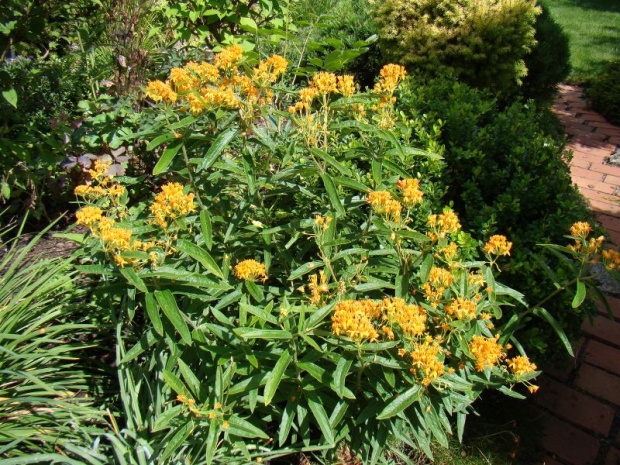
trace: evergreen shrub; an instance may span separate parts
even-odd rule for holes
[[[375,4],[375,12],[379,30],[380,43],[387,59],[405,65],[409,70],[433,76],[451,75],[475,87],[490,89],[497,93],[511,93],[528,73],[524,59],[536,43],[534,24],[541,11],[534,0],[386,0]]]
[[[593,78],[587,91],[587,95],[591,102],[592,108],[600,113],[610,122],[616,124],[620,124],[620,60],[616,60],[607,63],[599,73]]]

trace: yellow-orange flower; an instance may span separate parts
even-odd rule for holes
[[[426,297],[433,307],[438,307],[438,302],[443,296],[447,287],[449,287],[452,283],[454,278],[450,271],[445,269],[433,266],[431,269],[428,282],[423,285],[423,289]]]
[[[152,100],[156,102],[164,101],[174,103],[177,99],[177,93],[173,91],[173,90],[169,83],[165,83],[159,80],[154,80],[147,84],[146,92],[146,96]]]
[[[419,180],[415,179],[408,179],[404,180],[400,180],[397,182],[397,186],[401,193],[403,197],[403,203],[407,208],[411,208],[417,204],[421,203],[423,196],[423,192],[419,188]]]
[[[422,385],[427,386],[444,374],[445,366],[438,356],[444,351],[438,342],[429,337],[424,343],[419,343],[414,345],[410,353],[413,367],[410,371],[417,377],[420,373],[422,378],[420,382]]]
[[[513,243],[507,241],[506,237],[502,235],[493,235],[485,245],[484,250],[486,254],[493,255],[510,255],[510,251]]]
[[[235,44],[227,47],[223,48],[221,52],[215,55],[214,61],[214,65],[220,69],[226,70],[236,65],[243,55],[243,51],[241,47]]]
[[[288,61],[280,55],[273,55],[264,61],[260,61],[258,66],[253,71],[253,78],[256,80],[269,83],[275,82],[279,76],[285,72],[288,65]]]
[[[571,236],[585,239],[592,231],[592,228],[590,224],[586,222],[576,222],[571,226],[570,231]]]
[[[377,214],[386,216],[396,222],[400,221],[400,217],[402,210],[402,205],[400,202],[393,198],[392,194],[388,191],[373,191],[368,194],[367,200]]]
[[[485,370],[485,368],[491,368],[499,362],[505,355],[502,345],[498,343],[499,335],[494,338],[486,338],[488,337],[474,335],[472,338],[472,342],[469,344],[469,348],[472,354],[476,359],[476,369],[481,372]]]
[[[405,335],[409,337],[413,337],[421,335],[426,330],[426,322],[427,316],[425,311],[420,307],[416,305],[408,304],[401,298],[385,298],[381,304],[381,310],[383,314],[383,319],[392,325],[397,324]]]
[[[315,74],[312,78],[310,82],[310,86],[316,89],[318,95],[324,95],[337,92],[337,77],[333,73],[325,72],[320,72]]]
[[[379,302],[368,300],[346,300],[336,304],[334,314],[332,317],[332,332],[336,335],[343,335],[359,342],[366,340],[374,341],[380,336],[373,324],[373,320],[379,317],[381,311]]]
[[[527,356],[518,356],[507,360],[507,364],[512,371],[517,377],[521,377],[527,374],[533,373],[538,368],[535,364],[530,362]]]
[[[436,214],[430,215],[427,222],[428,225],[433,231],[434,238],[439,237],[445,237],[448,233],[455,234],[461,229],[461,226],[457,215],[450,208],[446,207],[442,213],[438,215]]]
[[[308,287],[311,293],[310,301],[314,306],[320,303],[322,299],[322,295],[329,292],[329,287],[327,283],[327,277],[322,269],[320,270],[318,275],[316,274],[310,276]],[[320,283],[319,280],[319,276],[320,274]]]
[[[265,265],[252,259],[248,259],[240,262],[236,265],[234,270],[237,277],[239,279],[250,281],[254,282],[258,280],[264,282],[268,279],[266,267]]]
[[[446,312],[450,315],[456,316],[459,320],[464,320],[471,319],[475,318],[477,310],[477,306],[476,302],[466,299],[462,297],[458,297],[445,307]]]
[[[356,92],[356,87],[354,81],[354,77],[350,75],[337,76],[337,89],[339,93],[346,97],[352,96]]]
[[[610,270],[615,270],[620,269],[620,255],[617,250],[607,249],[602,251],[603,263],[606,268]]]
[[[100,208],[91,206],[87,206],[76,212],[76,220],[77,224],[86,226],[92,228],[100,221],[103,215],[103,212]]]
[[[396,64],[386,64],[380,71],[380,78],[374,88],[374,92],[392,94],[406,76],[406,71],[404,67]]]
[[[162,191],[156,195],[154,202],[151,206],[150,210],[159,226],[163,228],[167,228],[169,220],[174,220],[187,215],[195,210],[194,197],[193,193],[183,194],[183,186],[179,183],[168,183],[162,186]]]

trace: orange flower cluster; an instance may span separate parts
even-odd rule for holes
[[[414,206],[422,202],[423,192],[419,188],[419,180],[415,179],[407,179],[405,180],[399,180],[397,183],[397,187],[401,192],[403,199],[402,203],[406,208],[410,209]]]
[[[404,79],[407,73],[403,66],[394,64],[386,64],[380,71],[380,80],[375,84],[374,91],[376,93],[380,93],[393,94],[399,85]]]
[[[367,341],[365,340],[373,341],[377,340],[379,335],[373,324],[373,320],[379,317],[381,312],[380,306],[380,302],[371,300],[345,300],[336,304],[334,314],[332,317],[332,332],[336,335],[343,335],[352,339],[357,342]]]
[[[444,260],[449,263],[453,262],[457,258],[459,250],[457,244],[451,241],[446,247],[439,249],[438,253],[435,254],[435,257],[438,258],[443,257]]]
[[[103,211],[99,207],[87,206],[76,212],[76,220],[77,224],[87,226],[95,236],[100,238],[104,252],[111,254],[117,265],[122,267],[128,264],[132,266],[138,265],[141,261],[135,258],[128,259],[122,255],[125,252],[141,251],[146,252],[157,244],[154,242],[144,242],[132,238],[132,231],[128,229],[116,226],[116,221],[103,215]]]
[[[446,207],[440,215],[434,214],[430,215],[427,221],[427,225],[433,230],[431,232],[427,233],[430,238],[435,241],[439,238],[444,238],[449,233],[454,235],[460,231],[461,227],[458,217],[450,208]]]
[[[278,55],[273,55],[266,60],[260,61],[258,66],[253,71],[253,76],[254,80],[265,83],[274,83],[278,78],[281,75],[285,72],[288,66],[288,61],[284,58]]]
[[[178,218],[186,216],[195,210],[194,197],[193,193],[183,194],[183,186],[179,183],[168,183],[162,186],[162,191],[156,195],[154,202],[149,209],[155,218],[156,223],[163,229],[167,228],[169,224],[169,220],[175,220]]]
[[[458,297],[449,304],[445,306],[445,310],[449,315],[456,316],[457,319],[462,320],[467,320],[472,319],[476,317],[477,309],[477,305],[474,301],[466,299],[462,297]]]
[[[190,412],[197,417],[201,415],[199,411],[196,407],[196,402],[194,399],[188,398],[185,394],[181,394],[177,396],[177,401],[184,405],[186,407],[187,407]]]
[[[223,48],[221,52],[215,55],[214,61],[214,65],[218,68],[223,70],[227,70],[236,66],[239,61],[243,55],[243,51],[240,46],[235,44],[225,48]]]
[[[245,114],[253,114],[254,106],[258,104],[265,104],[271,100],[272,96],[271,91],[267,91],[265,96],[261,96],[261,88],[265,85],[275,82],[280,75],[285,72],[288,63],[282,56],[274,55],[259,63],[251,72],[252,78],[239,73],[238,64],[243,55],[243,51],[239,45],[233,45],[223,49],[215,56],[213,64],[204,62],[198,63],[190,62],[183,68],[174,68],[170,71],[169,80],[165,82],[159,81],[154,81],[147,83],[146,96],[157,102],[173,103],[180,101],[183,109],[187,109],[196,116],[206,110],[213,110],[219,108],[226,108],[230,109],[243,108]]]
[[[428,282],[423,285],[423,290],[428,301],[435,308],[437,308],[439,301],[443,296],[447,288],[451,285],[454,278],[450,271],[445,269],[433,266],[431,269]]]
[[[443,352],[441,345],[436,341],[432,339],[429,335],[425,342],[415,344],[410,354],[412,361],[412,366],[411,371],[416,377],[421,376],[420,383],[425,386],[429,385],[435,380],[443,375],[445,370],[444,363],[440,360],[440,356]]]
[[[422,335],[426,329],[427,314],[422,308],[416,305],[408,304],[401,298],[387,298],[381,301],[369,300],[347,300],[340,302],[336,305],[334,314],[332,318],[332,332],[337,335],[344,335],[358,342],[365,340],[375,341],[379,338],[378,327],[391,341],[395,337],[393,329],[398,327],[406,337],[413,338]]]
[[[510,255],[510,251],[513,243],[507,241],[506,237],[502,235],[493,235],[485,245],[484,250],[486,254],[493,255]]]
[[[518,356],[507,360],[507,364],[512,371],[517,377],[521,377],[527,374],[533,373],[538,368],[535,364],[530,362],[527,356]]]
[[[375,211],[377,214],[382,215],[395,222],[399,222],[402,209],[402,205],[399,201],[395,199],[389,191],[373,191],[368,194],[367,201]]]
[[[76,212],[76,221],[78,225],[83,225],[91,229],[95,227],[103,217],[103,212],[100,208],[91,206],[87,206]]]
[[[487,368],[491,368],[503,359],[506,355],[503,346],[497,342],[500,336],[496,334],[495,338],[489,338],[482,336],[473,335],[472,341],[469,345],[469,348],[472,354],[476,359],[476,369],[480,372],[484,371]]]
[[[346,97],[353,95],[356,91],[356,87],[353,76],[348,75],[338,76],[332,73],[326,72],[319,72],[313,76],[309,83],[309,87],[300,89],[298,101],[287,110],[292,114],[300,113],[304,111],[308,112],[314,99],[319,96],[325,96],[331,94],[340,94]]]
[[[88,170],[91,177],[91,185],[80,185],[75,188],[74,193],[78,196],[91,200],[95,200],[106,197],[110,199],[114,204],[118,204],[118,200],[125,192],[125,187],[119,184],[111,184],[112,176],[107,173],[112,163],[111,161],[95,160],[93,169]]]
[[[603,263],[605,267],[609,270],[616,270],[620,269],[620,254],[617,250],[607,249],[602,251]]]
[[[259,281],[264,282],[268,279],[266,267],[265,265],[252,259],[248,259],[240,262],[235,266],[234,270],[236,275],[238,279],[245,280],[253,282]]]
[[[310,302],[311,304],[316,305],[320,303],[322,299],[322,295],[329,292],[329,287],[327,283],[327,276],[325,275],[323,270],[319,270],[319,275],[315,274],[310,276],[310,283],[307,285],[311,293]],[[320,283],[318,282],[320,277]]]
[[[570,231],[571,236],[584,239],[592,232],[592,228],[590,224],[586,222],[576,222],[571,226]]]
[[[162,101],[174,103],[177,99],[178,95],[172,88],[168,82],[163,82],[160,80],[155,80],[148,83],[146,89],[146,95],[152,100],[156,102],[160,102]]]
[[[387,330],[384,329],[384,333],[386,333],[390,340],[394,338],[391,328],[395,324],[399,326],[405,336],[410,337],[420,336],[425,331],[426,327],[427,314],[422,308],[416,305],[407,304],[402,298],[387,298],[382,301],[381,308],[382,314],[382,319],[388,323]]]
[[[481,288],[485,283],[482,271],[478,270],[477,272],[471,272],[469,273],[468,284],[470,286]]]

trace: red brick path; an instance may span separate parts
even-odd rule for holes
[[[547,372],[540,381],[540,390],[534,397],[534,401],[543,411],[546,435],[543,443],[548,454],[545,464],[586,465],[620,465],[620,298],[608,297],[614,317],[610,319],[602,308],[591,325],[587,320],[582,326],[584,336],[572,363],[565,367],[555,367]],[[607,164],[608,157],[620,146],[620,127],[607,123],[603,117],[588,109],[580,88],[572,86],[561,86],[559,96],[552,108],[561,120],[570,139],[567,148],[574,152],[571,167],[572,178],[582,194],[588,199],[597,221],[608,230],[611,241],[620,245],[620,167]]]

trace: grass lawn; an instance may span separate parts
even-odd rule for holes
[[[571,61],[573,69],[569,79],[573,83],[583,82],[593,75],[605,60],[620,59],[620,0],[546,0],[553,16],[570,36]]]

